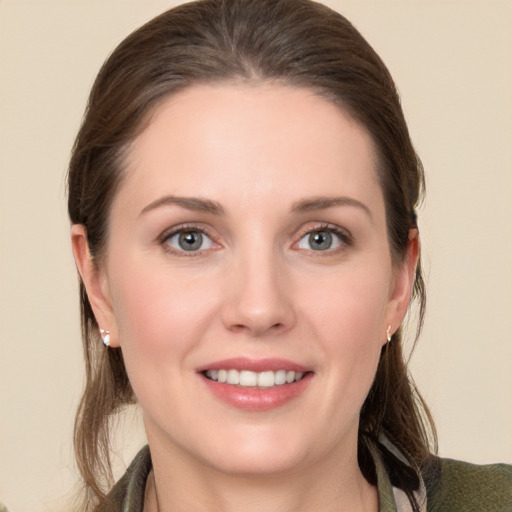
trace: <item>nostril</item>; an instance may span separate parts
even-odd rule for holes
[[[230,331],[231,330],[235,332],[240,332],[248,329],[245,325],[241,324],[235,324],[230,327]]]
[[[242,323],[231,325],[229,328],[229,330],[236,333],[249,332],[253,332],[257,334],[261,334],[265,332],[277,332],[281,331],[285,328],[285,324],[279,322],[271,325],[268,328],[263,326],[250,325],[240,324]]]

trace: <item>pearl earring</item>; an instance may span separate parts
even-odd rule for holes
[[[100,333],[101,339],[104,344],[104,345],[108,347],[110,344],[110,333],[109,331],[104,329],[100,329]]]
[[[388,344],[390,342],[392,338],[391,332],[391,327],[390,323],[387,327],[386,335]]]

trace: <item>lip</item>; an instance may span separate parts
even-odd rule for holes
[[[262,412],[278,408],[299,397],[307,388],[311,382],[314,374],[311,370],[299,364],[283,359],[264,359],[233,358],[211,363],[197,369],[198,375],[204,383],[208,390],[217,398],[231,406],[245,411]],[[243,387],[215,381],[208,379],[203,373],[210,369],[216,370],[227,369],[247,370],[256,372],[284,370],[305,373],[304,377],[299,381],[269,388]]]
[[[253,371],[256,372],[285,370],[305,373],[312,370],[311,369],[291,361],[285,359],[273,358],[255,359],[240,357],[213,362],[197,368],[197,372],[203,372],[210,369],[216,370],[225,369],[233,369]]]

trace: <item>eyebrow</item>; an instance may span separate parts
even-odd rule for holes
[[[363,203],[353,198],[344,196],[326,197],[318,197],[306,198],[294,203],[292,207],[292,212],[306,213],[307,212],[327,209],[338,206],[344,206],[355,207],[364,211],[372,220],[372,215],[370,209]]]
[[[223,208],[218,202],[200,198],[175,196],[171,195],[167,195],[152,202],[141,210],[140,215],[142,215],[148,212],[164,206],[168,206],[175,205],[191,211],[211,213],[217,215],[222,215],[225,213]]]
[[[223,215],[225,212],[223,208],[218,202],[206,199],[190,197],[167,195],[152,202],[141,210],[140,215],[164,206],[176,205],[189,210],[194,211],[210,213],[217,215]],[[339,197],[321,197],[306,198],[292,204],[291,212],[303,213],[327,209],[338,206],[347,206],[359,208],[372,218],[371,212],[367,206],[361,202],[353,198],[343,196]]]

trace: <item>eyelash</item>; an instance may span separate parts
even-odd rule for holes
[[[197,232],[209,238],[215,246],[221,247],[215,242],[213,237],[209,234],[207,229],[194,224],[187,224],[178,226],[166,231],[159,237],[158,241],[165,251],[171,254],[183,257],[191,257],[204,256],[207,250],[188,251],[182,250],[177,250],[170,246],[168,242],[174,236],[184,232]]]
[[[324,223],[313,227],[309,227],[301,231],[296,242],[292,246],[298,245],[302,239],[311,234],[325,231],[334,235],[340,240],[340,246],[333,249],[327,249],[324,251],[315,251],[311,249],[304,249],[318,257],[332,255],[342,251],[353,244],[353,240],[351,234],[346,230],[331,224]],[[163,247],[166,252],[183,257],[191,257],[204,256],[210,249],[206,249],[193,251],[177,250],[171,247],[168,242],[171,238],[178,234],[185,232],[197,232],[207,237],[218,247],[221,247],[208,232],[204,227],[193,224],[185,224],[173,228],[164,232],[158,239],[159,244]]]
[[[333,234],[340,240],[340,246],[333,249],[327,249],[324,251],[315,251],[311,249],[304,249],[318,257],[326,257],[343,251],[353,244],[353,239],[351,234],[345,229],[343,229],[338,226],[326,223],[323,223],[312,228],[310,227],[303,230],[299,236],[299,240],[293,244],[296,245],[307,236],[313,234],[313,233],[326,232]]]

